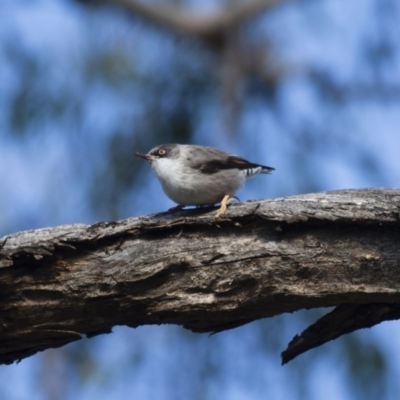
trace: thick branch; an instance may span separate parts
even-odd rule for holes
[[[178,324],[197,332],[210,332],[228,329],[262,318],[306,308],[339,306],[336,316],[326,316],[301,335],[301,345],[294,339],[284,354],[285,362],[302,352],[355,329],[398,317],[397,311],[400,305],[400,190],[376,189],[322,193],[233,205],[221,219],[215,220],[213,211],[189,210],[174,214],[163,213],[146,217],[92,225],[71,225],[18,233],[0,240],[0,308],[1,312],[0,341],[0,363],[9,363],[50,347],[56,347],[79,339],[84,334],[90,336],[111,331],[113,325]],[[357,320],[342,311],[357,310],[358,305],[373,311],[358,313]]]

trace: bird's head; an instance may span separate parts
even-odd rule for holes
[[[162,158],[174,158],[177,152],[178,153],[179,152],[178,147],[178,145],[174,144],[165,144],[154,147],[153,149],[152,149],[146,154],[135,152],[134,153],[136,156],[144,159],[150,162],[153,162],[158,160]]]

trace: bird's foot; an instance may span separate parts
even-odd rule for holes
[[[183,205],[178,205],[176,206],[175,206],[167,210],[169,211],[166,212],[170,212],[172,213],[180,211],[182,211],[184,207]]]
[[[215,217],[218,218],[226,212],[227,206],[227,205],[235,200],[235,197],[231,197],[230,195],[225,195],[221,202],[220,208],[217,211]]]

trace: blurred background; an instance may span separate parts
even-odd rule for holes
[[[174,205],[163,193],[148,164],[132,156],[133,151],[146,152],[157,144],[172,142],[210,145],[276,168],[272,175],[255,178],[238,194],[241,200],[266,198],[337,189],[371,187],[400,187],[400,2],[396,0],[308,0],[296,1],[274,0],[0,0],[0,237],[17,231],[71,223],[91,223],[124,218],[162,211]],[[311,310],[260,321],[213,336],[194,334],[175,326],[148,326],[136,329],[116,327],[113,333],[41,353],[13,365],[0,367],[0,399],[196,399],[397,399],[400,387],[400,323],[392,322],[346,336],[299,357],[284,367],[280,366],[280,354],[292,337],[327,311]]]

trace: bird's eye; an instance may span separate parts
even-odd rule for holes
[[[167,152],[163,149],[160,149],[158,153],[160,154],[158,155],[163,155]]]

